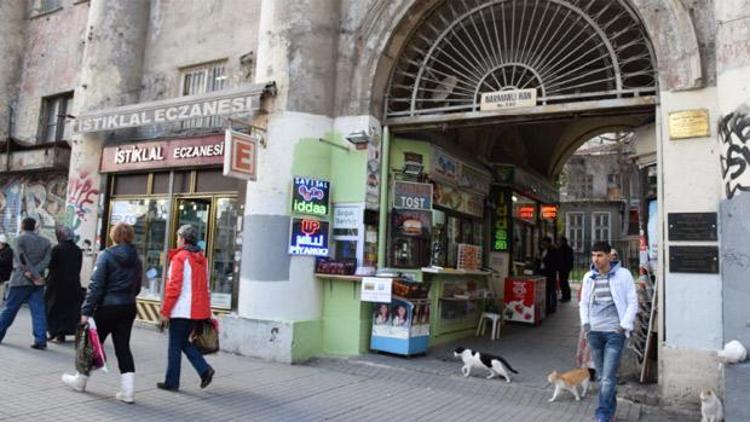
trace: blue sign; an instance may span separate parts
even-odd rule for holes
[[[294,255],[329,256],[329,222],[319,220],[311,218],[293,218],[292,221],[288,253]]]

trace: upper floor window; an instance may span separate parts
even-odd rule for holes
[[[569,241],[570,246],[575,250],[573,251],[580,253],[584,251],[584,214],[581,212],[568,212],[566,215],[566,235]]]
[[[221,90],[227,87],[226,60],[181,69],[181,95],[184,96],[202,94]],[[222,118],[218,117],[209,117],[190,120],[183,123],[183,128],[219,127],[222,126]]]
[[[72,92],[47,97],[43,99],[41,118],[40,142],[45,143],[60,141],[64,139],[65,119],[69,109],[72,104],[73,94]]]
[[[32,0],[32,8],[31,15],[32,17],[54,11],[62,7],[62,0]]]
[[[611,233],[610,212],[594,212],[592,215],[592,235],[593,237],[592,242],[603,241],[611,242]]]

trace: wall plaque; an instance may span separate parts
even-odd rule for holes
[[[669,261],[671,273],[688,273],[719,274],[719,258],[717,246],[669,246]]]
[[[717,233],[717,213],[668,213],[668,235],[670,241],[714,241],[718,240]]]
[[[710,135],[708,110],[704,109],[686,110],[669,113],[668,125],[669,129],[669,134],[671,139],[682,139],[708,137]]]

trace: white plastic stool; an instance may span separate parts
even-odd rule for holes
[[[491,340],[499,339],[500,335],[501,323],[501,314],[484,312],[481,316],[480,319],[476,334],[477,336],[484,335],[485,331],[486,323],[492,322]]]

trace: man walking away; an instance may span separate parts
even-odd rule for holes
[[[574,265],[574,254],[573,249],[569,246],[567,238],[563,236],[560,236],[558,244],[558,251],[559,265],[558,269],[560,286],[562,297],[561,302],[569,302],[571,299],[571,290],[569,282],[569,277]]]
[[[16,246],[14,260],[14,269],[9,283],[11,288],[7,299],[6,306],[0,314],[0,343],[4,337],[7,330],[13,322],[18,311],[24,302],[28,302],[31,311],[34,341],[31,347],[40,350],[46,349],[46,320],[44,300],[44,285],[39,283],[49,264],[51,257],[51,245],[49,240],[35,233],[36,221],[28,217],[22,220],[22,233],[16,239]]]
[[[540,267],[541,274],[546,278],[545,296],[546,296],[545,304],[546,316],[556,312],[557,302],[556,276],[558,263],[557,252],[553,245],[550,237],[544,237],[542,240],[542,252]]]
[[[588,341],[593,357],[595,369],[600,378],[598,405],[595,415],[598,422],[614,422],[617,407],[616,396],[617,377],[622,353],[627,338],[633,329],[636,313],[638,308],[636,291],[632,275],[617,262],[612,262],[610,257],[611,247],[607,242],[596,242],[592,248],[592,269],[584,276],[579,310],[582,327],[587,334]]]

